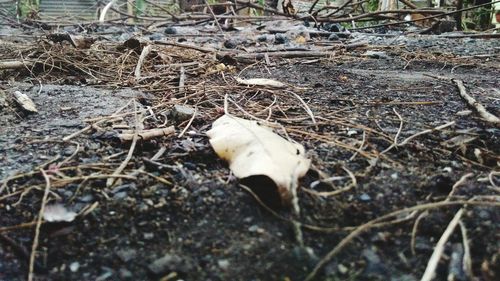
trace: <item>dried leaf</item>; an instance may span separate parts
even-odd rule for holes
[[[280,136],[274,133],[270,128],[259,125],[256,121],[252,121],[227,115],[223,115],[212,124],[212,129],[207,132],[211,144],[218,156],[228,161],[231,169],[235,176],[241,179],[260,175],[267,176],[276,184],[282,203],[286,205],[290,204],[292,198],[293,190],[297,185],[298,179],[306,174],[309,168],[311,161],[305,157],[305,151],[302,145],[289,142]]]
[[[36,113],[38,112],[34,103],[27,95],[22,93],[18,91],[15,91],[14,94],[15,101],[26,111],[34,113]]]
[[[45,221],[50,222],[69,222],[73,221],[76,217],[77,213],[68,210],[67,208],[60,204],[55,204],[53,205],[47,205],[44,210],[43,217]]]
[[[242,79],[238,77],[235,77],[236,81],[241,84],[252,86],[267,86],[277,88],[283,88],[287,85],[283,83],[275,80],[262,78]]]

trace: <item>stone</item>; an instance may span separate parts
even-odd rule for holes
[[[149,36],[149,40],[151,40],[155,41],[160,40],[164,38],[164,35],[160,33],[154,33]]]
[[[375,51],[366,51],[363,55],[371,58],[380,59],[387,59],[390,57],[385,53],[387,52]]]
[[[388,272],[388,270],[382,260],[374,250],[368,249],[366,249],[362,251],[362,255],[365,260],[367,264],[364,270],[363,275],[370,278],[379,278],[386,279]]]
[[[137,251],[133,249],[124,249],[116,251],[116,254],[121,261],[125,263],[133,259],[137,256]]]
[[[182,272],[186,273],[190,271],[192,267],[189,262],[180,256],[175,254],[167,254],[162,257],[153,261],[148,266],[149,271],[156,275],[163,275],[173,271],[178,272]]]
[[[265,35],[260,35],[255,39],[259,42],[266,42],[268,39],[267,35],[263,34]]]
[[[79,270],[80,266],[79,262],[74,262],[70,264],[69,268],[71,272],[77,272]]]
[[[366,202],[371,200],[371,198],[368,194],[364,193],[361,195],[360,195],[359,199],[362,201]]]
[[[167,27],[164,32],[166,34],[174,35],[178,33],[177,29],[174,27]]]
[[[340,38],[337,34],[333,33],[329,35],[328,40],[331,41],[339,41],[340,39]]]
[[[345,30],[343,26],[338,23],[328,23],[324,25],[324,29],[331,32],[343,32]]]
[[[224,45],[225,48],[230,49],[235,49],[237,46],[237,44],[235,40],[229,39],[230,40],[226,40],[223,45]]]
[[[119,271],[120,280],[128,280],[133,278],[133,276],[132,272],[124,268],[120,268]]]
[[[286,35],[281,33],[277,33],[276,35],[275,33],[275,41],[273,41],[277,44],[284,44],[289,42],[289,40]]]
[[[115,193],[113,196],[113,200],[120,200],[125,199],[128,195],[128,193],[126,192],[118,192],[119,193]]]
[[[187,120],[189,120],[193,115],[195,111],[196,110],[192,107],[183,105],[175,105],[171,112],[172,117],[177,121],[180,122]]]

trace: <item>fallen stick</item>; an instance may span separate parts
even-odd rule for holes
[[[360,30],[373,28],[390,26],[408,23],[412,23],[416,22],[421,21],[443,17],[454,14],[479,8],[485,6],[494,4],[500,2],[500,0],[496,0],[498,1],[493,1],[491,2],[462,9],[431,16],[419,18],[419,19],[403,21],[374,25],[355,28],[348,29],[351,30]],[[408,12],[406,13],[410,13],[418,11],[419,10],[407,10]],[[428,12],[432,10],[426,11],[423,11],[423,10],[418,13],[430,13]],[[348,18],[344,18],[343,21],[347,21],[350,19]],[[336,20],[340,20],[338,19],[333,19]]]
[[[482,33],[470,34],[464,33],[466,34],[445,35],[440,35],[437,37],[442,38],[456,39],[461,38],[472,38],[491,39],[500,38],[500,33]],[[489,55],[492,56],[496,56],[493,54]]]
[[[221,26],[220,25],[219,21],[217,17],[213,11],[213,10],[207,0],[204,0],[206,6],[212,17],[220,32],[223,34],[224,32]]]
[[[133,137],[131,146],[130,147],[129,151],[126,158],[120,165],[113,173],[112,175],[115,176],[120,175],[123,170],[128,164],[132,157],[135,149],[136,143],[137,145],[138,136],[136,133]],[[114,177],[109,177],[106,182],[106,187],[111,187],[115,182],[116,178]]]
[[[153,41],[154,44],[162,45],[166,45],[178,47],[185,48],[193,49],[204,53],[213,53],[217,52],[217,50],[213,48],[206,48],[188,44],[177,43],[173,42],[161,41]]]
[[[140,131],[137,135],[139,139],[144,140],[148,140],[157,137],[166,136],[174,133],[175,131],[174,126],[169,126],[171,127],[164,128],[160,128],[148,130]],[[123,141],[130,141],[134,139],[134,133],[123,133],[118,135],[119,138]]]
[[[445,15],[444,11],[436,10],[423,9],[421,10],[391,10],[371,12],[352,16],[353,17],[340,17],[336,18],[324,17],[320,17],[316,18],[316,22],[328,22],[333,23],[350,22],[354,20],[384,16],[395,14],[431,14],[436,15],[432,17],[439,17]],[[349,30],[356,30],[356,28],[353,28]]]
[[[16,69],[23,68],[27,66],[31,65],[31,63],[22,61],[1,61],[0,64],[0,70],[5,69]]]
[[[197,107],[196,107],[194,112],[191,118],[186,126],[181,132],[178,136],[178,138],[181,138],[185,133],[191,125],[195,118],[197,113]]]
[[[116,176],[121,174],[121,173],[126,167],[132,158],[132,157],[134,153],[137,142],[139,138],[139,131],[138,131],[140,123],[139,122],[139,117],[137,113],[138,110],[136,101],[134,100],[133,99],[134,106],[135,118],[135,125],[134,127],[135,131],[132,138],[132,142],[129,150],[127,155],[125,159],[120,165],[112,174],[112,175]],[[112,187],[115,182],[116,178],[111,177],[107,179],[106,184],[107,187]]]
[[[116,1],[117,0],[111,0],[103,9],[100,15],[99,22],[102,23],[105,21],[105,17],[108,11],[111,7]]]
[[[459,220],[459,224],[461,231],[462,236],[462,240],[464,251],[462,266],[462,268],[465,274],[469,279],[469,280],[473,280],[472,263],[470,251],[470,248],[468,240],[467,230],[465,225],[462,220]]]
[[[458,79],[452,79],[452,80],[457,86],[458,87],[460,96],[472,107],[477,111],[482,118],[491,123],[493,123],[497,125],[500,125],[500,119],[494,115],[488,112],[484,106],[478,102],[471,96],[467,93],[464,85],[462,81]]]
[[[345,3],[334,10],[330,12],[326,15],[324,16],[326,17],[330,17],[338,12],[343,9],[353,1],[354,0],[349,0],[345,2]]]
[[[464,209],[462,207],[455,215],[443,233],[441,237],[435,247],[430,259],[429,260],[425,271],[423,277],[422,275],[421,281],[431,281],[434,277],[437,266],[442,255],[444,251],[445,245],[455,228],[458,224],[463,213]]]
[[[184,89],[185,83],[186,74],[185,76],[185,70],[184,66],[182,66],[180,67],[179,82],[179,94],[184,94],[185,88]]]
[[[40,169],[41,172],[45,180],[46,184],[43,195],[40,209],[38,215],[36,223],[35,232],[35,237],[34,235],[29,264],[29,268],[28,281],[32,281],[34,278],[34,269],[36,256],[36,252],[39,242],[40,229],[43,219],[43,215],[48,198],[49,191],[51,186],[50,179],[49,177],[43,169]]]
[[[246,60],[257,60],[265,59],[266,55],[270,57],[289,58],[300,58],[323,57],[329,57],[335,54],[333,51],[280,51],[276,52],[272,52],[252,53],[243,53],[235,54],[234,59],[243,61]],[[346,48],[344,49],[350,50],[358,47],[362,47],[367,45],[366,41],[354,43],[345,45],[339,45],[339,49]],[[219,52],[216,57],[222,58],[226,55],[230,55],[230,52],[225,53]]]
[[[92,125],[96,125],[106,122],[104,121],[109,121],[110,118],[114,118],[118,117],[116,115],[118,114],[127,107],[129,106],[132,101],[132,98],[129,102],[120,108],[110,116],[108,116],[104,118],[101,117],[95,120],[97,122],[91,125],[89,125],[82,129],[67,136],[62,138],[63,141],[68,141],[73,138],[92,129]],[[135,114],[135,111],[134,113],[131,114]],[[93,120],[89,121],[92,122]]]
[[[311,272],[306,276],[305,281],[312,281],[317,276],[319,272],[328,262],[351,242],[355,238],[373,228],[379,225],[379,223],[384,221],[389,218],[415,211],[435,209],[455,205],[478,205],[489,206],[499,208],[500,204],[499,202],[491,202],[487,201],[479,202],[467,200],[469,201],[441,201],[423,204],[394,211],[358,226],[348,235],[344,238],[329,252],[319,261]]]
[[[134,73],[136,82],[141,79],[141,69],[146,57],[148,56],[151,51],[152,47],[151,45],[148,45],[143,48],[137,63]]]
[[[148,0],[144,0],[144,2],[157,8],[168,14],[168,15],[172,17],[173,18],[171,19],[178,20],[178,17],[170,11],[162,6],[160,5],[159,5],[153,1]]]

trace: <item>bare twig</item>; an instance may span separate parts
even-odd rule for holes
[[[99,19],[99,22],[102,23],[105,21],[105,18],[108,11],[116,1],[117,0],[111,0],[103,9],[101,12]]]
[[[344,192],[348,191],[357,186],[357,180],[354,174],[350,170],[343,166],[342,168],[349,176],[352,182],[343,188],[336,190],[333,191],[319,192],[309,189],[303,188],[304,191],[314,195],[319,196],[325,197],[334,196]]]
[[[197,113],[198,109],[199,108],[195,107],[195,110],[191,118],[186,126],[178,136],[178,138],[182,137],[191,125],[195,118]]]
[[[45,180],[46,184],[41,204],[40,210],[38,215],[37,222],[35,229],[35,235],[33,241],[29,263],[29,268],[28,281],[33,281],[34,277],[34,268],[36,256],[36,253],[39,241],[40,229],[42,222],[43,215],[48,197],[49,192],[51,184],[50,183],[50,178],[42,168],[41,172]]]
[[[184,65],[180,67],[179,76],[179,94],[184,94],[185,90],[185,81],[186,77]]]
[[[16,69],[23,68],[29,66],[31,66],[31,63],[24,61],[0,61],[0,70],[5,69]]]
[[[464,210],[462,207],[455,215],[443,233],[441,237],[436,245],[432,254],[429,260],[425,271],[420,281],[431,281],[434,277],[436,268],[443,253],[445,245],[455,228],[458,224],[463,214]]]
[[[488,112],[485,107],[468,94],[462,81],[458,79],[452,79],[452,80],[457,86],[458,87],[460,96],[467,102],[469,106],[473,107],[479,114],[482,118],[488,122],[498,125],[500,125],[500,119],[494,115]]]
[[[469,279],[470,280],[474,280],[473,276],[472,265],[471,252],[469,243],[468,239],[467,230],[465,225],[462,220],[459,220],[459,224],[462,236],[462,241],[464,249],[463,263],[462,266],[463,269],[465,274]]]
[[[138,82],[141,78],[141,67],[142,67],[147,56],[148,56],[152,49],[152,45],[148,45],[143,48],[139,58],[134,73],[136,82],[137,80]]]
[[[319,272],[320,269],[324,266],[348,244],[355,238],[361,234],[375,227],[377,223],[381,222],[389,218],[410,212],[424,210],[439,208],[455,205],[479,205],[495,207],[500,207],[500,203],[496,202],[492,202],[484,201],[486,202],[464,201],[444,201],[419,205],[395,211],[372,220],[363,224],[359,226],[347,236],[343,239],[324,257],[319,261],[315,267],[307,276],[305,281],[310,281],[314,279]]]
[[[208,0],[204,0],[205,3],[207,8],[212,16],[214,20],[214,21],[218,28],[221,33],[225,33],[224,32],[222,28],[219,23],[218,19],[214,13],[211,7],[207,1]]]
[[[455,124],[455,121],[452,121],[445,124],[438,126],[434,128],[425,130],[415,134],[405,139],[400,143],[397,145],[400,146],[407,144],[410,141],[419,136],[430,133],[436,131],[438,131],[451,126]]]
[[[139,138],[138,133],[138,128],[139,126],[138,121],[139,119],[136,112],[135,120],[135,131],[129,151],[126,158],[125,159],[120,165],[113,173],[113,175],[120,175],[123,170],[127,166],[133,155],[137,142]],[[113,185],[116,179],[116,178],[112,177],[114,178],[108,178],[106,184],[107,188]],[[134,101],[134,107],[135,111],[137,111],[137,106],[135,100]]]
[[[443,17],[466,11],[475,9],[496,3],[500,2],[500,0],[496,0],[498,1],[493,1],[491,2],[469,7],[463,9],[457,10],[451,12],[443,13],[436,15],[421,18],[413,20],[395,22],[383,24],[374,25],[355,28],[349,29],[352,30],[357,30],[368,29],[372,28],[389,26],[416,22]],[[432,13],[432,9],[428,11],[423,11],[417,12],[422,14],[427,13]],[[415,11],[419,11],[417,10],[403,10],[407,13],[412,13]],[[348,17],[342,20],[344,21],[348,21]]]

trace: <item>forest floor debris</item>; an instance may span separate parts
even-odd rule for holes
[[[68,280],[122,279],[253,280],[300,280],[310,278],[373,280],[418,280],[423,274],[437,242],[458,210],[460,231],[447,233],[441,249],[447,255],[457,254],[456,243],[469,250],[472,272],[463,272],[494,281],[498,262],[500,128],[478,116],[461,97],[455,83],[434,78],[439,75],[463,81],[468,93],[493,116],[500,116],[498,65],[500,52],[497,39],[456,38],[434,35],[410,35],[388,29],[385,34],[330,32],[317,37],[292,21],[273,23],[294,32],[274,33],[276,27],[220,34],[218,26],[179,29],[173,33],[170,26],[149,34],[128,27],[110,36],[105,29],[86,36],[96,39],[87,46],[55,41],[39,33],[29,37],[4,36],[0,48],[1,90],[6,93],[6,106],[0,105],[0,208],[2,212],[0,230],[0,280],[25,280],[31,266],[36,276]],[[252,191],[242,188],[210,146],[206,133],[225,110],[236,116],[274,124],[277,133],[302,143],[313,166],[299,185],[298,196],[301,211],[298,217],[285,209],[268,209],[265,201],[254,200]],[[77,217],[71,222],[37,221],[43,205],[62,204]],[[39,113],[28,114],[13,103],[12,94],[15,90],[30,96]],[[441,259],[430,267],[440,280],[446,278],[451,260],[440,253]],[[304,246],[298,244],[293,229],[301,227]],[[34,231],[39,228],[38,243],[33,247]],[[155,131],[151,139],[141,134]],[[268,81],[280,82],[279,88]]]

